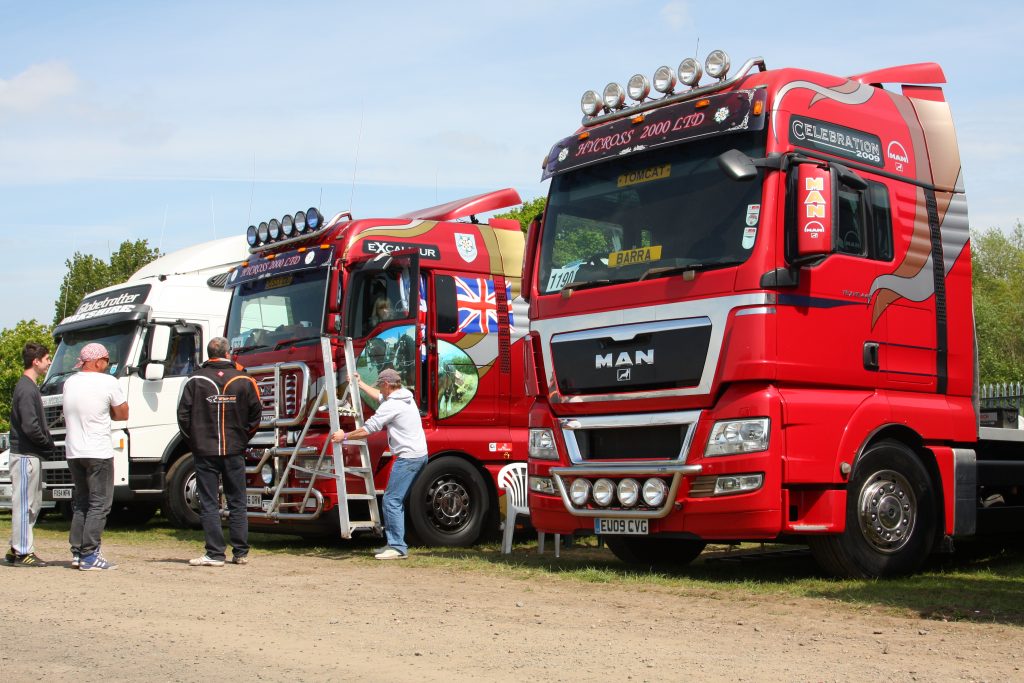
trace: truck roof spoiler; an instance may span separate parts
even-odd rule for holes
[[[947,82],[942,69],[937,63],[927,62],[890,67],[851,76],[848,79],[868,85],[887,83],[893,83],[919,85],[925,85],[942,84]]]
[[[414,219],[443,221],[464,218],[480,213],[484,213],[518,205],[522,203],[520,196],[516,190],[511,187],[500,190],[456,200],[447,203],[410,212],[396,217],[402,219]]]

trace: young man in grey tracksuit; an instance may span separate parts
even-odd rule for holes
[[[374,556],[378,560],[406,559],[408,555],[408,546],[405,540],[404,502],[415,479],[427,462],[427,445],[421,419],[413,394],[402,386],[401,377],[397,371],[391,368],[380,371],[376,383],[379,391],[359,380],[360,389],[381,402],[374,415],[368,419],[363,427],[347,433],[340,429],[331,436],[333,442],[341,442],[347,438],[358,439],[387,428],[389,446],[394,458],[383,500],[384,522],[388,546]]]

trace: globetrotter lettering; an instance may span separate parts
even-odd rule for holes
[[[76,311],[76,315],[82,314],[88,312],[98,309],[103,309],[132,303],[141,296],[137,294],[123,293],[116,297],[108,297],[98,300],[83,302]]]

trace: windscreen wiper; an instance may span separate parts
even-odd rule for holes
[[[599,279],[601,280],[596,280],[576,282],[571,282],[562,287],[560,291],[567,291],[585,289],[610,284],[612,281],[608,279]]]
[[[274,345],[273,350],[277,350],[287,345],[292,345],[307,341],[316,340],[320,339],[319,334],[314,336],[299,337],[282,340],[278,342]]]
[[[265,348],[269,346],[266,344],[253,344],[251,345],[243,346],[231,349],[230,352],[233,354],[237,354],[244,353],[255,350],[261,348]]]
[[[685,265],[654,268],[649,269],[642,274],[637,281],[643,281],[649,279],[668,276],[689,271],[700,271],[717,269],[741,264],[744,261],[734,260],[733,261],[711,262],[705,263],[697,262]]]

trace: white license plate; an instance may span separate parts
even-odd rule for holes
[[[51,489],[52,495],[53,500],[68,500],[72,499],[73,495],[73,488],[56,488]]]
[[[246,503],[247,507],[253,507],[257,508],[261,507],[262,503],[262,496],[259,494],[246,494]]]
[[[264,512],[265,512],[269,511],[272,503],[272,499],[267,499],[262,501],[261,507]]]
[[[626,519],[604,518],[595,518],[595,533],[605,535],[648,535],[648,519]]]

